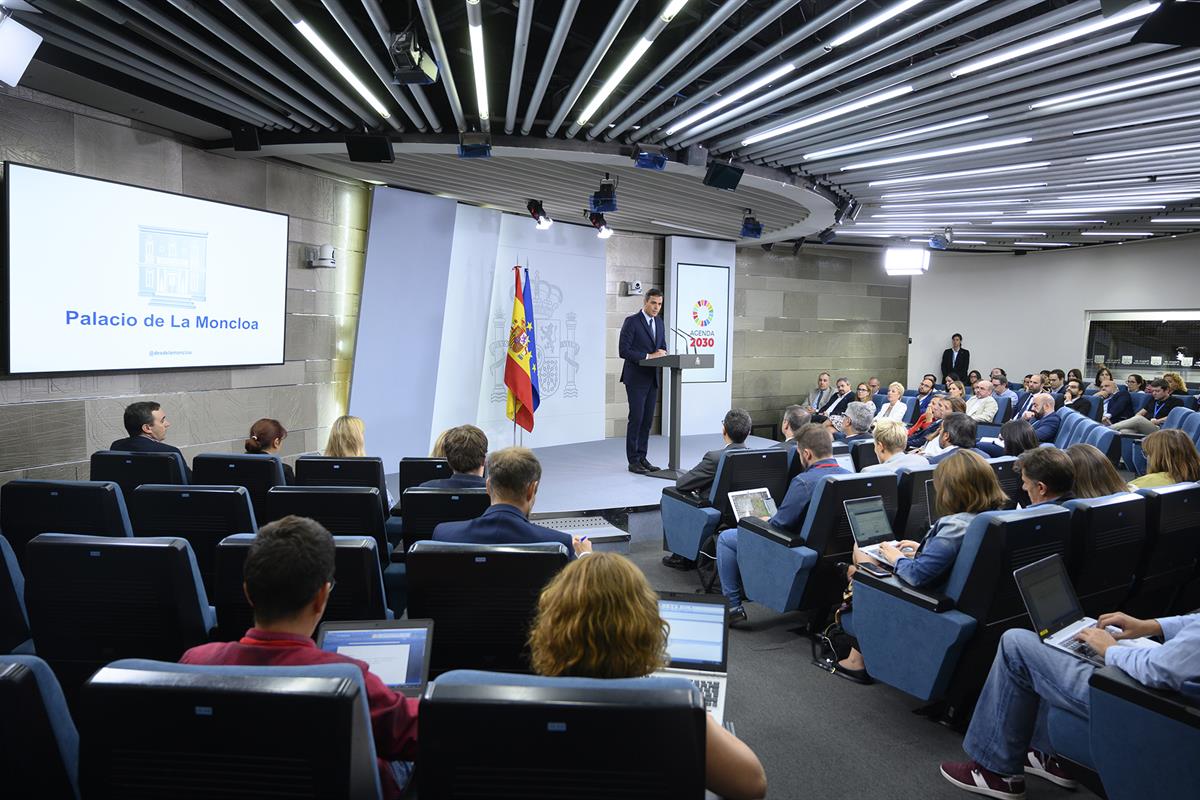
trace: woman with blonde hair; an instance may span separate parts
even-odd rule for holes
[[[1187,395],[1187,385],[1180,373],[1174,372],[1165,372],[1162,377],[1169,385],[1172,394]]]
[[[1200,481],[1200,454],[1191,438],[1180,429],[1163,429],[1148,435],[1142,442],[1142,447],[1147,459],[1147,471],[1145,475],[1135,479],[1128,484],[1130,490],[1171,485],[1179,483]]]
[[[335,420],[331,427],[324,455],[328,457],[360,457],[365,456],[365,424],[361,418],[355,416],[343,415]]]
[[[905,388],[900,382],[893,382],[888,385],[887,402],[883,403],[875,415],[876,420],[888,419],[903,422],[908,416],[908,405],[902,401]]]
[[[1127,486],[1109,460],[1100,450],[1092,445],[1080,443],[1070,446],[1066,451],[1074,467],[1074,479],[1072,494],[1077,498],[1097,498],[1128,491]]]
[[[965,389],[964,384],[960,381],[955,380],[947,383],[947,394],[953,399],[955,398],[963,400],[965,405]]]
[[[933,474],[936,509],[929,509],[930,518],[937,514],[936,520],[922,542],[906,540],[894,544],[884,543],[879,546],[879,553],[892,566],[895,576],[915,587],[927,586],[943,580],[954,565],[966,530],[979,513],[1002,509],[1008,501],[990,465],[978,454],[968,450],[958,450],[939,462]],[[866,683],[870,681],[862,653],[856,647],[835,666],[838,673],[856,682]],[[879,562],[856,547],[853,552],[854,564]],[[853,613],[842,611],[840,620],[846,632],[853,636]],[[856,570],[853,566],[847,571],[851,579]]]
[[[598,552],[569,563],[541,592],[535,619],[529,637],[533,670],[540,675],[603,678],[643,677],[665,666],[668,626],[658,612],[658,597],[638,567],[619,554]],[[761,763],[751,749],[715,721],[710,715],[706,715],[706,788],[726,798],[760,798],[766,795],[766,777]]]

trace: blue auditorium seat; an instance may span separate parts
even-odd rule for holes
[[[189,543],[179,537],[121,538],[43,533],[28,543],[25,562],[27,607],[33,639],[38,655],[52,665],[69,698],[88,675],[117,657],[148,657],[177,660],[187,648],[206,642],[216,623]]]
[[[198,454],[193,459],[193,483],[211,485],[236,485],[245,487],[249,493],[257,518],[263,521],[267,520],[265,502],[267,493],[271,487],[286,485],[282,462],[277,456],[262,454]]]
[[[12,549],[5,538],[0,535],[0,654],[14,653],[33,654],[25,602],[25,584],[23,574]]]
[[[1063,420],[1053,445],[1060,449],[1066,449],[1075,444],[1082,443],[1092,444],[1111,458],[1118,438],[1118,433],[1092,419],[1069,408],[1062,408],[1055,412]]]
[[[870,440],[861,440],[850,443],[850,453],[854,467],[854,472],[861,472],[865,467],[877,464],[879,463],[877,454],[874,447],[874,439]]]
[[[1013,456],[1001,456],[993,458],[985,459],[991,467],[1002,490],[1009,500],[1008,508],[1015,508],[1017,504],[1028,505],[1028,498],[1023,489],[1020,475],[1016,467],[1018,459]]]
[[[1070,500],[1063,505],[1071,511],[1071,546],[1066,561],[1068,571],[1085,614],[1094,617],[1118,609],[1131,591],[1146,542],[1146,500],[1141,496],[1127,491],[1105,497]]]
[[[59,532],[118,537],[132,537],[132,531],[122,491],[116,483],[105,481],[57,481],[18,479],[0,486],[0,531],[8,540],[20,564],[25,565],[26,544],[40,533]]]
[[[932,480],[935,467],[931,465],[927,467],[914,468],[901,468],[897,473],[897,512],[892,526],[898,538],[920,541],[928,531],[931,524],[925,489],[926,482]]]
[[[375,457],[352,457],[340,458],[311,455],[304,455],[297,459],[295,466],[296,485],[313,487],[322,486],[344,486],[371,487],[378,489],[383,515],[386,520],[391,510],[387,501],[388,492],[382,459]]]
[[[1177,395],[1181,401],[1184,408],[1191,410],[1197,410],[1197,400],[1196,396],[1188,394],[1190,395]]]
[[[118,483],[127,499],[137,487],[144,484],[184,484],[188,483],[186,465],[181,454],[170,452],[135,452],[103,450],[91,454],[89,475],[92,481],[110,481]]]
[[[979,514],[965,532],[961,548],[946,580],[938,586],[915,588],[893,576],[877,578],[861,571],[854,576],[854,610],[845,627],[857,638],[871,676],[924,701],[945,698],[955,677],[958,684],[981,687],[1003,630],[1016,626],[1028,626],[1028,617],[1011,573],[1048,555],[1067,553],[1070,535],[1070,511],[1053,505],[1014,511],[996,511]],[[961,663],[969,666],[972,674],[956,675]]]
[[[1184,483],[1162,487],[1139,489],[1137,494],[1145,498],[1147,539],[1136,569],[1136,578],[1131,598],[1121,609],[1143,618],[1163,616],[1171,612],[1179,592],[1195,573],[1200,553],[1200,483]]]
[[[421,702],[418,789],[421,798],[461,796],[468,786],[480,786],[471,796],[490,796],[489,789],[503,785],[507,797],[578,797],[586,786],[586,797],[705,798],[705,711],[699,693],[689,680],[673,677],[610,679],[526,676],[461,670],[446,673],[429,685]],[[586,763],[579,763],[580,753],[591,754]],[[482,783],[464,776],[486,776]]]
[[[897,476],[889,473],[828,475],[814,488],[801,529],[795,532],[771,527],[765,522],[752,517],[742,518],[737,530],[737,561],[747,598],[777,611],[814,610],[814,617],[822,619],[829,609],[840,597],[845,584],[836,567],[837,562],[849,561],[853,545],[843,501],[856,498],[880,496],[890,516],[894,517],[897,505]]]
[[[781,448],[765,450],[727,450],[722,453],[711,488],[701,497],[669,487],[663,489],[660,510],[668,550],[688,560],[696,560],[702,542],[721,528],[734,526],[735,522],[727,497],[729,492],[766,487],[778,506],[783,501],[789,478],[789,451]]]
[[[67,706],[61,686],[46,662],[34,656],[0,655],[0,747],[0,767],[7,796],[57,800],[79,798],[78,773],[79,736]]]
[[[1121,436],[1122,457],[1128,469],[1139,475],[1144,474],[1146,469],[1146,458],[1141,446],[1141,441],[1146,436],[1142,434],[1123,432]],[[1177,407],[1170,410],[1160,429],[1196,430],[1194,426],[1200,426],[1200,422],[1193,422],[1193,417],[1200,416],[1200,412],[1193,411],[1183,407]]]
[[[266,792],[277,797],[307,797],[334,800],[379,799],[382,792],[366,689],[361,669],[353,664],[326,664],[294,667],[206,666],[126,658],[107,665],[88,680],[82,691],[77,718],[80,732],[79,783],[85,797],[260,797]]]
[[[263,522],[275,521],[289,515],[294,515],[314,519],[334,535],[369,536],[375,540],[377,554],[383,567],[390,564],[390,547],[384,529],[384,516],[378,488],[357,486],[276,486],[267,490]]]

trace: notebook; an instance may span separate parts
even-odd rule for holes
[[[1083,629],[1096,626],[1098,621],[1084,615],[1061,556],[1056,554],[1014,571],[1013,575],[1034,627],[1043,643],[1097,666],[1104,666],[1104,660],[1096,651],[1074,637]]]
[[[431,651],[432,620],[371,620],[327,622],[319,626],[316,642],[319,648],[366,662],[372,672],[394,691],[407,697],[420,697],[428,681]]]
[[[732,510],[738,522],[745,516],[771,518],[777,510],[774,500],[766,488],[758,488],[731,492],[727,495]]]
[[[668,648],[669,665],[653,674],[657,676],[675,676],[689,678],[700,692],[707,710],[719,724],[724,724],[724,711],[728,664],[728,646],[727,605],[724,598],[681,593],[660,592],[659,607],[660,615],[669,625]]]

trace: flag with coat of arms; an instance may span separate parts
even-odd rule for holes
[[[534,413],[540,403],[540,391],[537,372],[537,361],[534,314],[528,268],[524,272],[524,287],[520,266],[514,266],[515,290],[504,375],[504,381],[507,391],[506,416],[527,431],[532,432],[534,425]]]

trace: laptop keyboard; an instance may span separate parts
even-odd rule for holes
[[[720,683],[717,681],[693,678],[692,681],[699,691],[703,699],[706,709],[714,709],[718,706],[720,687]]]
[[[1100,654],[1080,639],[1072,639],[1062,644],[1065,648],[1073,652],[1090,659],[1098,659]]]

